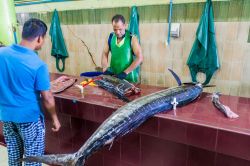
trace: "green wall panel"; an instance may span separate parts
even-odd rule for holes
[[[249,20],[250,16],[250,0],[244,0],[242,12],[242,18],[241,16],[242,20]]]
[[[59,11],[59,16],[62,24],[103,24],[110,23],[113,15],[118,14],[123,14],[128,23],[130,14],[130,7],[121,7],[119,8],[90,9],[75,10],[63,11]],[[250,0],[233,0],[229,1],[217,1],[213,2],[215,21],[250,21]],[[204,5],[204,1],[199,3],[191,3],[177,4],[173,4],[172,22],[198,22],[202,13]],[[141,23],[166,22],[168,21],[169,9],[169,5],[152,5],[150,6],[139,6],[138,9],[139,14]],[[50,23],[52,12],[45,13],[22,13],[24,14],[18,13],[17,16],[18,20],[22,25],[25,20],[31,17],[35,17],[41,19],[47,23]]]
[[[231,21],[237,21],[241,20],[242,15],[242,11],[244,3],[244,0],[233,0],[235,1],[230,1],[230,4],[228,13],[228,17],[230,20]]]
[[[88,10],[81,10],[82,12],[82,24],[88,24],[89,13]]]
[[[176,4],[178,5],[173,5],[173,9],[172,12],[173,10],[172,14],[173,22],[185,22],[186,20],[187,9],[186,5],[180,4]],[[169,9],[170,8],[167,8],[167,13]]]
[[[228,15],[230,4],[230,2],[214,2],[213,5],[214,12],[214,16],[217,22],[218,21],[227,21],[228,19]]]
[[[144,8],[145,12],[144,10],[144,22],[159,22],[159,18],[161,14],[159,10],[159,6],[155,6],[155,5],[153,6],[144,6],[145,10]]]
[[[165,6],[166,5],[163,5],[159,7],[159,12],[160,10],[159,14],[160,12],[159,18],[159,22],[167,22],[168,21],[169,11],[169,5]]]

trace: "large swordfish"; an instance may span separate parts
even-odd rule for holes
[[[202,93],[203,89],[201,84],[187,85],[183,85],[177,75],[173,71],[169,69],[174,76],[177,81],[179,86],[159,91],[149,95],[141,97],[132,101],[121,107],[116,111],[100,125],[100,126],[84,144],[77,152],[70,154],[55,154],[39,156],[30,156],[20,160],[27,162],[40,162],[48,164],[67,166],[83,166],[86,159],[90,156],[96,151],[102,147],[108,144],[112,145],[113,141],[118,137],[120,137],[130,132],[135,129],[139,126],[145,121],[149,118],[156,114],[164,111],[168,111],[173,109],[173,101],[179,104],[176,106],[182,106],[187,104],[191,102],[197,98]]]

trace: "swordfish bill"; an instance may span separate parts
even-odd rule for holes
[[[31,156],[21,159],[21,161],[30,162],[40,162],[48,164],[67,166],[83,166],[85,162],[93,153],[97,151],[104,146],[110,144],[111,147],[113,142],[116,138],[121,137],[137,128],[139,126],[149,118],[158,113],[165,111],[169,111],[173,109],[173,104],[170,104],[174,101],[178,102],[177,107],[183,106],[188,104],[198,98],[202,92],[203,88],[201,84],[190,85],[188,86],[182,84],[178,76],[175,74],[174,78],[178,81],[179,86],[159,91],[136,99],[130,102],[116,110],[110,117],[106,119],[92,135],[83,145],[77,152],[70,154],[54,154],[39,156]],[[169,69],[171,72],[173,75],[173,71]]]

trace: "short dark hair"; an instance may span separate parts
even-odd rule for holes
[[[125,19],[123,15],[117,14],[118,15],[114,15],[112,18],[112,22],[115,22],[122,21],[123,24],[125,24]]]
[[[34,39],[39,36],[40,36],[44,37],[46,34],[47,30],[47,26],[44,22],[40,20],[35,18],[32,18],[30,19],[24,23],[22,34],[22,38],[28,40],[32,41]]]

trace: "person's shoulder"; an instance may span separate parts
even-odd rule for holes
[[[109,40],[114,36],[114,32],[110,32],[107,37]]]
[[[132,39],[135,38],[137,39],[138,38],[136,34],[131,34],[133,33],[130,34]]]
[[[129,35],[131,39],[136,38],[137,39],[138,38],[136,34],[131,33],[130,31],[126,30]]]
[[[36,59],[37,63],[41,66],[46,66],[47,64],[41,59],[40,58],[37,54],[36,58],[38,59]]]
[[[44,62],[42,60],[39,66],[39,68],[47,68],[48,70],[48,65]]]
[[[6,47],[1,47],[0,50],[0,56],[3,57],[8,57],[13,54],[13,50],[11,46],[4,46]]]
[[[38,69],[42,66],[46,66],[47,64],[35,53],[32,55],[31,55],[29,59],[26,60],[30,61],[28,62],[34,65],[32,66],[36,69]]]
[[[12,50],[11,46],[2,46],[4,47],[0,47],[0,53],[5,52],[11,50]]]
[[[138,36],[134,34],[131,34],[131,39],[132,43],[136,42],[139,43]]]
[[[39,62],[38,60],[34,66],[34,68],[33,68],[36,73],[38,72],[41,73],[41,72],[44,73],[46,71],[48,71],[48,65],[44,62],[41,60]]]

